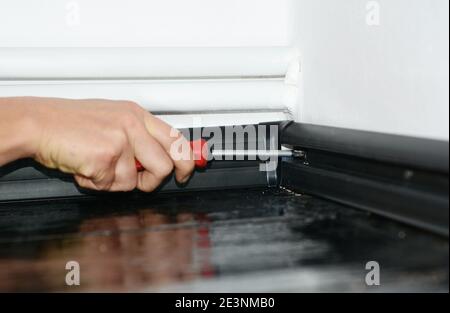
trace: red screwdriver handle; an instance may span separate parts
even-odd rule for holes
[[[189,143],[193,153],[193,156],[196,168],[202,169],[207,167],[208,161],[208,147],[207,142],[206,140],[201,138],[193,141],[190,141]]]
[[[141,163],[136,159],[135,160],[136,169],[139,173],[139,171],[143,171],[145,169]]]
[[[195,164],[196,168],[200,168],[201,169],[206,167],[208,163],[208,152],[207,141],[204,139],[197,139],[199,140],[190,141],[189,143],[192,150]],[[145,169],[141,163],[136,159],[135,158],[135,162],[137,171],[142,171]]]

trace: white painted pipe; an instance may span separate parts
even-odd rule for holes
[[[58,97],[77,99],[100,98],[130,100],[135,101],[150,111],[173,112],[237,110],[285,110],[289,97],[288,89],[283,80],[215,80],[179,81],[47,81],[36,82],[22,81],[0,81],[0,97],[23,96]]]
[[[288,69],[289,63],[298,56],[295,49],[280,47],[252,47],[250,48],[0,48],[0,80],[21,80],[46,79],[50,80],[69,79],[121,79],[184,78],[200,78],[233,77],[238,78],[268,76],[284,77]]]
[[[166,122],[176,128],[208,127],[223,126],[246,125],[268,122],[291,120],[292,116],[286,110],[254,111],[243,110],[239,111],[214,113],[205,113],[203,114],[199,113],[191,114],[187,113],[179,114],[159,114],[158,117]]]

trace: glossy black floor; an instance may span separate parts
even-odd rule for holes
[[[430,234],[368,213],[323,200],[285,190],[234,190],[140,197],[119,197],[0,204],[0,291],[194,291],[208,292],[235,291],[448,291],[448,239]],[[78,261],[81,269],[81,286],[65,285],[66,263],[71,260]],[[367,286],[365,282],[366,271],[365,266],[368,261],[378,261],[381,271],[381,286]]]

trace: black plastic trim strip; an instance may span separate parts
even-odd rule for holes
[[[281,168],[281,186],[295,191],[329,199],[378,214],[449,237],[449,179],[448,175],[449,155],[448,142],[353,130],[307,124],[291,123],[283,127],[281,143],[306,152],[303,160],[284,159]]]
[[[53,170],[45,168],[31,159],[17,161],[0,168],[0,202],[21,201],[67,197],[91,196],[105,193],[94,192],[79,188],[75,183],[72,176]],[[267,187],[268,183],[267,173],[259,170],[261,162],[248,160],[238,161],[212,161],[205,170],[196,171],[188,183],[184,186],[178,185],[173,176],[169,177],[158,190],[158,192],[176,192],[219,189],[263,187]],[[258,136],[259,128],[255,127],[255,138],[247,136],[233,138],[233,146],[243,144],[244,148],[251,144],[257,146],[257,141],[268,136],[268,128],[265,129],[266,133]],[[209,134],[213,135],[216,130],[220,128],[223,135],[229,127],[213,127],[200,129],[180,129],[184,134],[192,139],[197,139],[199,134]],[[224,145],[227,143],[226,138],[221,137]],[[278,126],[279,122],[268,123]],[[202,136],[208,140],[212,137]]]
[[[400,184],[390,183],[381,180],[318,168],[292,161],[284,161],[282,165],[282,179],[281,186],[299,192],[310,194],[362,209],[402,222],[449,237],[449,203],[448,194],[428,192],[423,190],[417,190]]]
[[[169,192],[197,191],[200,190],[225,189],[256,187],[267,187],[267,181],[266,173],[259,170],[259,162],[232,162],[234,167],[225,166],[225,160],[220,166],[212,167],[206,170],[196,171],[186,186],[180,186],[175,180],[173,176],[169,177],[157,191],[164,193]],[[23,169],[24,172],[34,173],[34,179],[26,179],[6,180],[0,181],[0,202],[19,201],[23,201],[41,199],[49,199],[61,197],[68,197],[91,196],[100,195],[105,193],[91,191],[79,188],[70,176],[60,177],[52,177],[41,174],[34,168]]]
[[[390,163],[433,171],[449,173],[449,142],[434,140],[387,134],[332,127],[321,126],[309,124],[291,123],[283,128],[281,139],[282,144],[294,146],[304,149],[311,149],[331,152],[364,158],[384,162]]]

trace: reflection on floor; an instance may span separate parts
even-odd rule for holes
[[[133,196],[4,204],[0,204],[0,291],[204,291],[366,291],[395,290],[448,291],[448,240],[360,211],[308,196],[295,194],[285,190],[239,190],[139,197]],[[376,260],[381,266],[381,286],[375,287],[365,285],[365,263]],[[78,261],[81,269],[81,286],[67,286],[65,282],[67,261]]]

